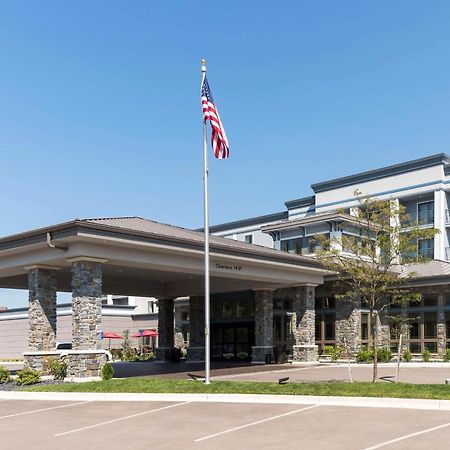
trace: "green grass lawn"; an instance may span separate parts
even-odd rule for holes
[[[104,392],[127,393],[214,393],[237,394],[270,394],[340,396],[352,396],[427,399],[450,399],[450,385],[438,385],[398,384],[382,382],[373,384],[365,382],[347,383],[289,383],[285,385],[263,382],[246,382],[214,381],[209,385],[205,385],[202,381],[176,380],[149,378],[116,379],[105,381],[82,383],[69,383],[57,385],[48,385],[27,387],[26,390],[35,391],[60,392]]]

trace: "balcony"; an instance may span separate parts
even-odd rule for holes
[[[422,212],[408,214],[407,218],[401,222],[404,227],[415,226],[430,225],[434,225],[434,211],[420,211]],[[450,212],[448,209],[445,213],[449,212],[448,218],[450,224]],[[447,213],[446,216],[447,219]]]
[[[420,258],[433,259],[434,257],[434,248],[419,248],[418,251],[418,255]]]

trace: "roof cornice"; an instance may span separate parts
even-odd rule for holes
[[[215,233],[228,230],[261,224],[264,223],[277,221],[287,219],[288,217],[288,213],[289,212],[285,211],[275,213],[246,219],[210,226],[209,229],[211,233]],[[196,231],[203,232],[203,227],[195,230]]]
[[[197,240],[132,229],[106,224],[77,220],[10,236],[0,239],[0,251],[22,249],[27,246],[39,244],[46,245],[46,233],[51,232],[53,241],[68,238],[82,234],[88,234],[94,238],[111,237],[130,240],[130,241],[143,242],[198,251],[204,251],[204,240]],[[216,236],[212,236],[214,239],[210,241],[210,251],[219,255],[236,256],[244,256],[252,259],[276,262],[283,262],[306,267],[317,270],[323,270],[319,261],[305,256],[294,255],[276,250],[252,244],[247,244],[239,246],[235,245],[233,240]]]
[[[359,183],[370,181],[417,170],[438,165],[450,165],[450,158],[446,153],[441,153],[435,155],[381,168],[348,176],[317,183],[310,185],[315,193],[322,192],[342,187],[349,186]]]
[[[315,196],[307,196],[309,197],[305,197],[288,201],[285,202],[285,206],[286,206],[288,210],[309,206],[315,205]]]

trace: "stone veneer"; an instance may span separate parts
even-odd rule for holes
[[[318,347],[315,343],[315,286],[305,286],[303,287],[297,287],[292,289],[293,293],[293,308],[295,316],[295,327],[293,331],[295,342],[293,349],[293,362],[314,362],[318,360]]]
[[[98,340],[98,334],[100,330],[101,322],[101,315],[102,275],[102,265],[98,262],[83,260],[79,260],[72,263],[72,309],[73,313],[72,320],[72,328],[73,350],[92,350],[97,348]]]
[[[335,335],[336,345],[345,348],[347,346],[349,357],[355,357],[361,348],[361,310],[360,301],[351,299],[336,299],[336,312]]]
[[[67,365],[67,374],[66,379],[98,378],[100,375],[103,367],[107,361],[107,356],[105,350],[99,350],[95,351],[68,351],[66,355],[61,358]]]
[[[446,351],[446,331],[445,306],[446,301],[444,293],[439,293],[437,300],[437,350],[439,355],[444,355]]]
[[[190,338],[187,359],[192,362],[201,362],[205,360],[205,335],[204,331],[205,327],[205,320],[204,297],[193,296],[189,298],[189,316]]]
[[[273,360],[273,290],[265,289],[263,290],[255,290],[255,346],[252,347],[252,363],[261,364],[266,363],[268,359]]]
[[[56,288],[56,280],[53,270],[34,268],[29,270],[28,274],[29,296],[29,306],[28,310],[29,316],[29,351],[48,351],[55,350],[56,346],[56,297],[57,293]]]
[[[33,370],[39,371],[43,375],[51,375],[49,364],[52,359],[59,359],[60,352],[54,351],[34,351],[32,352],[26,352],[23,354],[24,358],[24,366]]]
[[[387,309],[385,309],[379,313],[377,317],[377,345],[380,347],[390,348],[390,329],[389,318]]]
[[[166,299],[158,299],[158,330],[159,334],[158,341],[158,346],[156,350],[156,359],[159,361],[171,361],[171,353],[174,347],[174,302],[172,298],[168,298]]]

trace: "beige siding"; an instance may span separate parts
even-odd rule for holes
[[[0,320],[0,359],[9,359],[22,358],[22,353],[28,350],[28,318],[19,319]],[[157,329],[157,320],[155,315],[148,319],[142,319],[134,320],[129,316],[102,316],[102,331],[112,331],[123,335],[124,330],[130,330],[130,335],[139,331],[139,329]],[[72,315],[64,315],[57,318],[57,342],[72,342]],[[111,342],[111,348],[119,348],[122,342],[122,339],[113,339]],[[109,339],[104,339],[98,346],[107,349],[109,345]],[[139,347],[139,340],[132,337],[132,347]]]
[[[24,318],[22,319],[18,319],[4,320],[0,321],[0,359],[22,358],[22,353],[28,348],[28,318]]]

